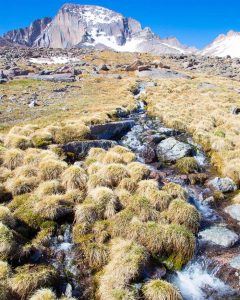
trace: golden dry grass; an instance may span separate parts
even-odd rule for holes
[[[158,81],[157,87],[148,88],[147,95],[148,109],[151,114],[159,117],[167,126],[177,128],[191,133],[196,142],[200,143],[206,151],[209,151],[212,158],[212,162],[217,168],[220,173],[233,179],[239,184],[240,182],[240,166],[239,151],[240,141],[239,137],[240,123],[240,117],[231,113],[231,108],[240,106],[240,100],[238,91],[240,87],[239,82],[212,76],[202,75],[197,74],[192,80],[181,79],[175,80],[166,80]],[[213,88],[201,88],[200,83],[206,82],[213,84]]]
[[[33,93],[39,94],[39,106],[31,109],[25,104],[20,105],[9,101],[2,103],[0,107],[4,114],[1,115],[0,120],[3,129],[8,129],[10,124],[20,124],[33,123],[42,127],[50,124],[57,123],[61,120],[81,119],[88,122],[103,122],[109,119],[108,115],[114,115],[115,108],[123,106],[126,107],[130,104],[134,106],[134,99],[128,88],[135,82],[135,78],[125,78],[121,80],[107,77],[93,77],[86,75],[78,82],[72,83],[70,87],[66,88],[66,83],[54,83],[45,81],[31,80],[14,80],[4,85],[0,85],[0,93],[5,95],[9,98],[13,97],[21,100],[30,98]],[[65,87],[68,92],[57,93],[53,90],[64,89]]]

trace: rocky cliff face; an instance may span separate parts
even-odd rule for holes
[[[62,7],[51,23],[36,40],[34,44],[35,46],[59,48],[67,48],[84,45],[87,46],[95,46],[98,44],[103,44],[111,48],[111,46],[122,46],[131,35],[141,30],[141,25],[136,20],[125,18],[120,14],[104,8],[96,6],[80,5],[75,5],[67,4]]]
[[[53,19],[47,18],[33,22],[29,28],[15,30],[7,33],[4,38],[10,42],[19,43],[17,44],[33,47],[71,48],[73,47],[82,48],[109,49],[122,52],[126,51],[131,52],[150,52],[156,54],[176,54],[192,52],[194,50],[182,45],[175,39],[167,39],[163,40],[152,32],[150,28],[146,28],[142,29],[141,25],[138,21],[131,18],[127,18],[120,14],[111,10],[102,7],[89,5],[85,5],[65,4]]]
[[[52,20],[51,18],[47,17],[46,18],[35,20],[34,23],[33,21],[29,27],[18,29],[11,31],[7,32],[3,37],[5,40],[11,43],[15,43],[20,45],[32,47],[35,41],[38,37],[44,30]]]

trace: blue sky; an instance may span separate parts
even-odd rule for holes
[[[200,48],[211,42],[218,34],[226,32],[231,29],[240,31],[240,0],[230,0],[226,1],[220,0],[127,0],[116,1],[112,0],[87,0],[79,1],[71,0],[67,1],[59,0],[0,0],[0,35],[9,30],[21,27],[28,26],[32,20],[46,16],[54,16],[63,3],[93,4],[103,6],[120,12],[126,16],[132,17],[140,21],[143,26],[148,26],[162,37],[175,36],[183,43],[196,46]]]

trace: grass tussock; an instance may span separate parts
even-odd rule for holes
[[[179,173],[182,174],[188,174],[192,173],[197,172],[198,168],[198,165],[196,159],[193,157],[186,157],[179,159],[176,163],[176,167]]]
[[[12,231],[5,225],[1,222],[0,223],[0,259],[2,260],[6,260],[10,258],[14,253],[13,253],[15,249],[16,245],[14,240],[14,236]]]
[[[75,222],[78,224],[85,223],[90,225],[92,224],[99,218],[97,208],[95,203],[89,202],[85,202],[87,203],[80,204],[75,206]]]
[[[167,220],[171,223],[182,225],[184,226],[194,233],[197,233],[200,223],[200,215],[197,209],[192,205],[181,199],[174,199],[169,206],[168,210],[166,212],[166,216]]]
[[[112,164],[110,164],[105,166],[96,173],[96,177],[97,176],[103,180],[104,184],[105,185],[112,188],[118,186],[122,179],[127,178],[129,177],[127,169],[124,165],[116,163]]]
[[[53,142],[53,137],[51,133],[46,130],[40,130],[42,131],[35,132],[31,138],[31,141],[34,147],[37,148],[44,148],[52,144]]]
[[[151,221],[156,221],[158,217],[159,214],[151,203],[146,197],[138,195],[135,195],[131,197],[129,201],[129,206],[128,206],[140,220],[144,222]]]
[[[154,279],[156,280],[151,280],[144,285],[143,289],[143,293],[146,300],[182,300],[183,298],[173,285],[165,281],[158,279]]]
[[[58,179],[64,171],[65,170],[67,169],[67,165],[65,162],[53,159],[48,159],[41,161],[39,165],[40,171],[40,176],[42,180],[49,180]]]
[[[22,150],[18,149],[9,149],[9,150],[4,152],[3,157],[3,165],[8,168],[8,169],[13,170],[18,167],[22,165],[23,163],[24,156],[24,152]]]
[[[149,176],[150,172],[149,168],[145,165],[138,162],[133,162],[129,164],[128,165],[128,171],[132,179],[136,180],[134,181],[139,181],[145,179]]]
[[[105,187],[98,187],[90,192],[90,197],[91,195],[92,200],[96,205],[97,206],[98,214],[100,214],[102,218],[106,218],[106,219],[110,218],[116,214],[119,205],[118,204],[118,200],[116,196],[113,191],[109,188]]]
[[[100,299],[108,300],[117,299],[136,299],[133,292],[129,288],[129,284],[140,275],[141,272],[148,259],[148,255],[144,247],[141,246],[132,241],[126,240],[116,239],[111,242],[110,255],[109,263],[104,268],[102,273],[99,278],[99,289],[98,291]]]
[[[177,198],[185,200],[187,196],[187,193],[185,189],[183,188],[178,184],[171,182],[163,186],[162,190],[167,192],[169,196],[170,196],[174,199]]]
[[[111,223],[111,232],[113,236],[120,236],[126,239],[133,239],[145,247],[153,255],[157,257],[166,264],[169,269],[181,269],[188,261],[192,259],[195,249],[195,238],[191,231],[187,230],[185,226],[174,224],[160,224],[153,222],[149,222],[145,223],[136,218],[131,210],[125,209],[115,216]]]
[[[91,269],[95,270],[100,270],[108,261],[109,254],[109,250],[107,246],[101,243],[89,242],[85,242],[87,243],[83,243],[82,247],[81,247],[85,257]]]
[[[87,175],[84,169],[80,167],[76,166],[70,166],[63,172],[62,177],[62,182],[66,190],[70,190],[77,189],[84,191],[86,189],[87,179],[88,181]]]
[[[59,144],[63,144],[74,141],[80,141],[88,138],[90,134],[90,130],[89,127],[82,123],[76,123],[74,124],[66,124],[63,126],[56,129],[58,130],[52,130],[53,137],[55,142]]]
[[[0,281],[5,280],[9,278],[11,273],[11,268],[8,263],[4,261],[0,261]]]
[[[0,222],[7,226],[8,227],[12,228],[16,225],[16,221],[14,217],[8,207],[4,206],[0,206]]]
[[[64,188],[60,182],[61,181],[55,180],[50,180],[48,181],[44,181],[40,183],[38,187],[35,191],[35,195],[40,198],[41,198],[45,196],[52,195],[63,194],[65,190],[64,189]]]
[[[28,193],[32,192],[37,186],[39,182],[39,179],[36,177],[30,177],[30,178],[22,176],[18,176],[20,177],[16,177],[9,179],[6,183],[6,187],[14,196]]]
[[[42,226],[40,225],[45,221],[38,213],[34,211],[34,204],[35,206],[37,200],[35,195],[29,194],[22,194],[24,195],[15,196],[12,201],[8,204],[8,208],[12,211],[14,217],[19,220],[24,224],[35,230],[40,230],[38,229]]]
[[[123,179],[122,179],[118,186],[119,191],[120,190],[123,189],[129,191],[127,192],[133,193],[137,190],[138,184],[134,179],[130,178],[125,178]]]
[[[68,201],[73,203],[74,204],[78,204],[83,203],[84,199],[85,201],[86,195],[85,191],[81,191],[78,189],[74,189],[72,190],[68,190],[64,196],[64,199]]]
[[[5,139],[4,144],[5,147],[10,148],[18,148],[24,150],[31,147],[32,145],[31,139],[25,136],[20,135],[16,134],[8,134]]]
[[[55,294],[51,289],[43,288],[38,290],[28,299],[31,300],[57,300],[57,298]]]
[[[44,265],[24,265],[15,269],[15,273],[13,277],[9,281],[9,286],[12,292],[22,299],[26,299],[30,295],[37,289],[50,286],[56,281],[57,277],[57,272],[53,267]]]
[[[64,195],[49,195],[51,196],[46,196],[41,200],[36,202],[34,206],[34,212],[44,219],[54,220],[58,220],[58,219],[63,217],[70,213],[72,211],[71,207],[71,203],[65,200],[63,196]]]

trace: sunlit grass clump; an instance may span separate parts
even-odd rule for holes
[[[43,288],[38,290],[30,297],[30,299],[28,300],[57,300],[57,298],[55,294],[51,289]]]
[[[53,267],[45,265],[31,265],[25,264],[27,265],[21,266],[16,268],[14,276],[9,280],[9,286],[11,291],[19,297],[25,300],[29,294],[30,295],[37,289],[50,286],[56,281],[57,277],[57,272]]]
[[[179,159],[176,163],[176,167],[179,173],[184,174],[188,174],[196,172],[198,169],[198,165],[196,159],[192,157],[186,157]]]
[[[183,298],[173,285],[165,281],[158,279],[154,279],[156,280],[151,280],[144,285],[143,290],[144,295],[146,299],[147,300],[182,300]]]
[[[174,199],[169,206],[168,210],[166,212],[166,216],[169,222],[185,226],[187,228],[194,233],[197,233],[200,223],[200,215],[198,211],[193,205],[189,204],[185,201],[180,199]]]
[[[144,247],[141,246],[132,241],[126,240],[117,239],[112,241],[110,251],[110,258],[108,264],[104,268],[102,273],[99,277],[99,290],[98,292],[100,299],[108,300],[117,299],[136,299],[133,291],[129,288],[129,284],[140,275],[142,270],[148,259],[148,255]]]

